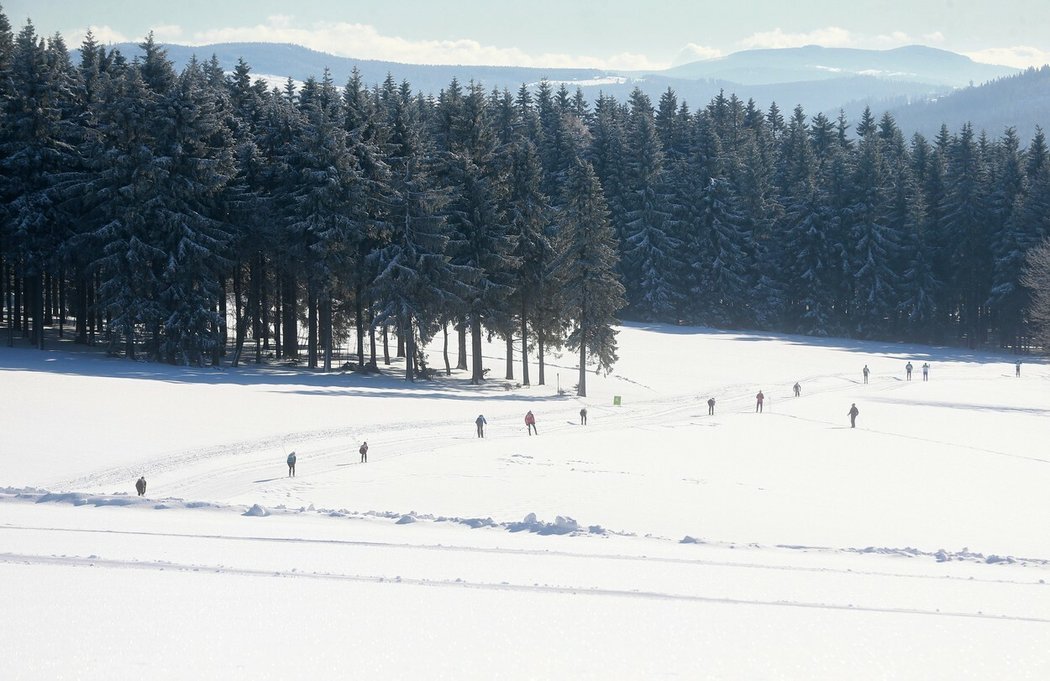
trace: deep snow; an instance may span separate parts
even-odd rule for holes
[[[108,678],[133,673],[154,678],[378,677],[383,678],[1050,678],[1050,455],[1045,448],[1049,370],[1029,360],[1016,379],[1011,357],[925,347],[636,325],[622,328],[620,359],[612,376],[588,376],[589,398],[574,398],[572,355],[548,359],[547,386],[522,387],[497,377],[473,387],[462,374],[407,386],[392,366],[387,376],[363,376],[270,366],[220,370],[175,368],[106,358],[63,346],[52,351],[0,348],[0,636],[4,644],[3,678]],[[503,344],[485,346],[490,378],[504,375]],[[535,412],[539,435],[527,436],[522,415]],[[474,419],[481,412],[488,420],[485,439],[475,438]],[[289,479],[284,458],[297,451],[297,476]],[[146,498],[134,496],[139,474],[149,481]],[[853,402],[861,410],[854,430],[845,414]],[[369,442],[369,463],[360,465],[357,447]],[[755,414],[754,394],[766,394],[763,413]],[[917,367],[911,382],[904,380],[907,360]],[[580,406],[588,407],[588,426],[579,425]],[[929,383],[918,368],[931,363]]]

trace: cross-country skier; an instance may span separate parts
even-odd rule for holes
[[[925,363],[921,366],[922,370],[923,381],[928,381],[928,375],[930,367],[929,363]]]
[[[909,382],[911,380],[913,367],[912,363],[909,361],[906,365],[906,378]]]
[[[367,463],[367,458],[368,446],[367,442],[363,442],[359,450],[361,457],[360,463]]]
[[[799,397],[801,393],[801,388],[800,383],[796,382],[793,387],[794,395],[795,397]]]
[[[535,432],[536,435],[538,435],[538,431],[536,428],[536,420],[533,413],[530,409],[525,416],[525,422],[530,436]]]
[[[854,402],[848,412],[850,418],[851,424],[851,428],[855,428],[855,422],[856,418],[859,413],[859,411]]]
[[[863,380],[864,384],[867,384],[870,371],[867,365],[864,365],[862,373],[863,373]]]
[[[581,425],[587,425],[587,411],[586,407],[582,407],[580,413]]]
[[[764,395],[760,389],[756,396],[756,413],[761,413],[763,409]]]
[[[479,414],[476,420],[475,420],[478,438],[484,438],[484,426],[488,423],[483,415]]]
[[[147,484],[145,478],[140,476],[140,478],[135,482],[135,487],[139,496],[144,496],[146,491]]]
[[[715,398],[710,397],[707,402],[709,409],[709,415],[714,415],[715,406],[716,402]]]
[[[1021,360],[1018,359],[1015,364],[1015,377],[1020,377],[1021,373]]]
[[[289,471],[288,473],[288,477],[295,477],[296,454],[293,450],[287,457],[287,463]]]

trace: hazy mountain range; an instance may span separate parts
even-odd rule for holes
[[[1008,85],[1023,78],[1017,68],[978,63],[957,53],[923,46],[910,46],[887,50],[810,47],[751,50],[656,71],[616,71],[612,70],[455,65],[422,65],[339,57],[295,45],[266,43],[228,43],[190,47],[172,44],[164,46],[178,69],[196,55],[200,60],[216,56],[225,70],[231,70],[240,58],[251,65],[253,73],[267,78],[278,88],[289,77],[298,82],[321,75],[326,66],[337,85],[345,83],[356,66],[367,84],[381,83],[389,74],[397,81],[407,80],[415,90],[436,94],[452,80],[481,82],[486,88],[517,90],[522,84],[535,85],[543,78],[574,91],[579,86],[590,102],[603,92],[623,100],[637,86],[655,101],[670,87],[694,109],[707,104],[720,91],[754,101],[764,110],[774,100],[786,115],[799,104],[811,115],[821,111],[836,114],[840,108],[854,121],[866,105],[877,113],[892,110],[905,132],[935,133],[943,120],[955,131],[966,120],[997,135],[1005,125],[1014,125],[1025,140],[1050,112],[1050,72],[1030,71],[1023,85]],[[130,59],[142,52],[136,44],[114,45]],[[1006,91],[1016,92],[1009,102],[994,101]]]

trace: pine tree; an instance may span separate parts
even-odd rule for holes
[[[679,306],[679,293],[673,277],[680,266],[675,255],[682,243],[667,229],[670,213],[663,169],[663,155],[650,100],[636,88],[631,97],[631,112],[628,124],[625,162],[626,184],[625,204],[624,269],[631,298],[631,313],[638,318],[654,321],[668,318]]]
[[[563,200],[565,208],[560,216],[561,228],[557,244],[557,276],[567,316],[573,320],[573,328],[567,340],[568,348],[579,352],[579,372],[577,396],[587,396],[586,379],[589,358],[596,360],[598,369],[608,372],[616,361],[616,312],[625,305],[624,288],[616,275],[617,250],[615,236],[608,221],[600,185],[591,167],[584,161],[578,161],[570,173]]]
[[[451,306],[462,307],[461,286],[446,251],[449,237],[443,231],[442,204],[446,197],[435,188],[427,164],[428,155],[419,120],[414,116],[409,90],[405,86],[391,102],[387,161],[390,169],[387,227],[390,233],[384,245],[377,248],[370,257],[377,273],[372,287],[378,302],[376,322],[395,321],[399,334],[406,342],[405,380],[412,381],[416,379],[418,369],[426,369],[419,348],[426,344],[440,326],[443,311]]]

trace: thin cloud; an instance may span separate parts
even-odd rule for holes
[[[1012,47],[990,48],[977,51],[962,53],[975,61],[985,63],[1009,66],[1022,69],[1030,67],[1040,67],[1050,63],[1050,52],[1038,48],[1027,46],[1016,46]]]
[[[709,47],[690,42],[685,45],[673,59],[672,64],[676,66],[697,61],[713,59],[723,56],[723,52],[717,48]]]
[[[771,31],[758,32],[738,42],[745,49],[800,47],[813,44],[828,47],[838,47],[849,46],[855,43],[853,34],[849,31],[840,27],[831,26],[804,33],[787,33],[778,27]]]
[[[88,32],[92,33],[95,41],[100,44],[126,43],[131,41],[128,37],[106,25],[101,26],[91,25],[91,26],[65,30],[61,32],[68,46],[74,46],[79,47],[83,42]]]
[[[444,40],[411,40],[396,36],[382,34],[371,25],[346,22],[321,22],[308,27],[297,26],[286,14],[268,17],[266,23],[249,26],[220,28],[194,33],[189,40],[177,40],[183,44],[200,45],[228,42],[290,43],[339,56],[418,64],[447,64],[649,70],[667,68],[667,63],[654,61],[642,54],[625,52],[602,57],[561,53],[530,54],[518,48],[489,45],[470,39]]]

